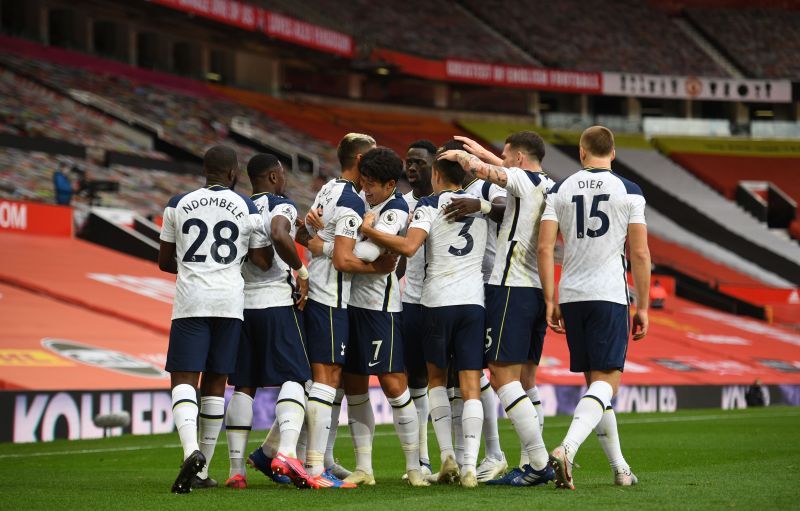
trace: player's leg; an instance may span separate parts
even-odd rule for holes
[[[450,402],[453,434],[453,443],[456,461],[460,467],[463,463],[463,457],[464,451],[462,421],[463,415],[464,400],[459,386],[458,375],[451,360],[450,368],[448,370],[448,398]]]
[[[343,375],[343,379],[347,401],[348,423],[355,453],[356,463],[354,471],[343,480],[360,485],[375,485],[375,480],[373,475],[372,460],[372,450],[375,427],[375,420],[369,394],[369,374],[357,374],[345,371]],[[358,350],[355,345],[354,339],[351,339],[350,350],[348,357],[347,370],[358,370],[351,360]]]
[[[540,431],[543,432],[545,419],[541,400],[538,387],[536,384],[536,376],[538,368],[538,363],[528,360],[522,367],[520,378],[520,380],[528,396],[536,410]]]
[[[428,482],[424,479],[420,469],[419,460],[419,435],[418,416],[408,387],[406,375],[398,371],[379,375],[379,381],[392,409],[394,426],[404,453],[406,464],[406,473],[409,484],[413,486],[428,486]]]
[[[310,486],[308,476],[302,463],[297,458],[297,444],[305,417],[306,399],[304,385],[300,384],[312,376],[306,351],[304,326],[302,313],[291,306],[271,307],[266,310],[267,324],[265,329],[266,337],[266,361],[262,377],[269,385],[281,384],[276,404],[276,416],[277,444],[271,455],[269,470],[274,474],[288,477],[298,488],[306,488]]]
[[[331,411],[331,427],[328,432],[328,437],[324,457],[324,464],[325,470],[331,473],[338,478],[343,479],[350,475],[350,471],[338,463],[334,455],[334,449],[340,422],[341,410],[345,392],[344,388],[337,388],[336,394]]]
[[[263,319],[261,310],[245,309],[243,315],[244,319],[241,331],[235,370],[228,378],[228,383],[234,386],[234,392],[228,404],[225,414],[225,421],[230,467],[226,486],[238,489],[246,488],[245,453],[253,418],[253,401],[257,388],[260,384],[259,374],[263,368],[264,352],[263,344],[267,336],[262,323]]]
[[[171,388],[173,417],[183,450],[183,462],[179,473],[172,487],[173,493],[187,493],[191,491],[191,481],[206,463],[205,458],[199,449],[197,432],[198,414],[197,386],[200,374],[206,367],[206,360],[211,340],[211,330],[206,318],[180,318],[172,321],[170,332],[166,368],[171,376]]]
[[[243,320],[231,318],[210,318],[211,330],[211,341],[206,366],[206,370],[202,375],[200,384],[201,398],[199,433],[200,441],[200,449],[206,458],[206,464],[204,468],[197,476],[201,479],[208,479],[208,470],[216,445],[224,417],[225,407],[224,393],[228,375],[235,373]]]
[[[428,376],[422,344],[424,337],[420,334],[424,329],[422,306],[418,304],[403,303],[402,324],[405,367],[408,378],[409,389],[417,412],[419,431],[420,464],[423,475],[430,475],[430,461],[427,442],[429,409],[428,386]]]
[[[638,479],[632,472],[622,452],[618,433],[616,417],[613,407],[609,404],[606,408],[600,421],[594,430],[600,444],[606,456],[615,478],[615,484],[622,486],[630,486],[638,483]],[[591,373],[585,373],[587,388],[591,383]]]
[[[229,477],[225,485],[237,489],[246,487],[245,455],[247,443],[252,426],[253,414],[253,401],[256,391],[255,387],[244,387],[236,386],[227,407],[225,414],[225,426],[230,465]]]
[[[488,462],[495,466],[507,466],[504,454],[500,445],[500,438],[498,428],[497,398],[495,392],[492,388],[488,378],[484,372],[482,372],[480,381],[481,389],[481,401],[484,413],[483,434],[486,458],[480,463]],[[481,471],[479,467],[479,481]],[[501,473],[505,468],[500,470]]]
[[[430,416],[440,451],[441,466],[438,477],[438,481],[444,483],[453,482],[458,475],[458,466],[456,462],[452,436],[452,415],[446,387],[447,383],[447,369],[451,357],[449,341],[454,320],[451,307],[437,307],[433,308],[423,307],[425,340],[423,347],[427,368],[429,387]]]
[[[463,462],[460,475],[462,487],[477,487],[477,465],[483,421],[483,407],[480,400],[480,376],[484,369],[485,311],[484,307],[473,305],[466,306],[458,306],[457,311],[458,316],[457,325],[453,332],[453,361],[459,377],[459,385],[464,402],[462,425],[464,448]]]
[[[556,471],[558,487],[574,489],[571,474],[571,468],[579,447],[600,422],[616,391],[620,382],[627,349],[628,324],[627,307],[607,302],[585,302],[562,305],[570,353],[570,370],[574,372],[588,372],[590,383],[586,393],[581,399],[576,407],[572,423],[563,441],[551,454],[551,463]],[[573,359],[573,350],[577,356]]]
[[[309,391],[306,419],[308,426],[308,444],[306,456],[306,469],[312,478],[322,475],[324,468],[324,454],[331,426],[331,413],[341,379],[341,370],[349,335],[349,325],[346,309],[339,309],[320,304],[312,300],[308,300],[304,313],[306,331],[308,342],[308,354],[311,365],[313,383]],[[330,486],[324,481],[320,481],[324,487],[338,487],[335,480]]]
[[[406,474],[408,482],[413,486],[428,486],[422,475],[420,468],[418,415],[408,387],[408,381],[404,369],[404,355],[405,341],[402,330],[402,319],[399,313],[390,312],[379,314],[382,318],[381,325],[380,339],[387,339],[389,344],[372,342],[376,345],[371,369],[376,372],[383,391],[392,409],[394,427],[400,441],[406,463]]]
[[[478,480],[482,482],[492,479],[506,470],[507,464],[505,457],[500,445],[500,438],[498,428],[497,397],[495,392],[492,388],[485,371],[481,375],[481,401],[484,413],[483,433],[485,448],[485,456],[478,466]],[[486,342],[485,349],[489,347],[491,322],[490,317],[491,311],[489,305],[498,286],[488,285],[484,285],[487,308],[486,329]]]

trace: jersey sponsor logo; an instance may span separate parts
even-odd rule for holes
[[[150,378],[164,378],[168,374],[146,361],[128,354],[78,343],[70,340],[53,338],[44,338],[41,342],[44,347],[68,359],[81,363],[129,375]]]
[[[376,361],[368,363],[368,367],[373,367],[379,364],[381,362],[379,361]]]

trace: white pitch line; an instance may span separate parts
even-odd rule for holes
[[[692,416],[637,418],[619,418],[620,425],[680,422],[692,422],[714,420],[738,420],[756,418],[779,418],[800,417],[800,409],[795,413],[777,413],[756,415],[722,414]],[[136,446],[113,448],[85,449],[48,452],[19,453],[11,454],[0,454],[0,459],[8,459],[34,457],[105,453],[174,448],[178,448],[181,444],[169,444]],[[396,435],[395,431],[377,431],[374,436],[389,436]],[[345,430],[339,433],[340,437],[350,437],[349,431]],[[251,441],[255,446],[257,441]],[[220,444],[226,444],[223,440]],[[566,416],[561,416],[566,419]]]

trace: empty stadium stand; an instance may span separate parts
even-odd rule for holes
[[[727,76],[726,72],[720,67],[674,24],[666,13],[644,2],[636,0],[570,0],[555,2],[540,0],[527,0],[523,2],[507,2],[500,0],[462,0],[462,4],[548,66],[590,71],[613,71],[643,73],[719,76]]]
[[[445,0],[409,0],[401,2],[385,2],[377,4],[368,0],[355,0],[348,2],[346,6],[325,0],[316,0],[299,3],[289,0],[260,0],[264,7],[314,23],[351,34],[356,40],[363,57],[368,57],[372,48],[381,47],[408,52],[419,56],[443,59],[449,57],[501,63],[532,63],[532,59],[497,35],[481,22]]]
[[[699,30],[724,51],[727,57],[735,62],[752,77],[784,78],[796,78],[800,76],[800,61],[797,57],[800,52],[800,11],[796,8],[780,8],[780,5],[772,6],[754,4],[744,7],[727,8],[723,6],[708,8],[690,8],[686,10],[687,17]]]

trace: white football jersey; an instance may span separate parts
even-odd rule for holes
[[[537,263],[537,247],[540,219],[545,206],[546,191],[555,183],[542,172],[533,172],[513,167],[506,169],[507,183],[505,188],[508,192],[504,217],[497,237],[498,249],[494,262],[492,275],[489,283],[493,285],[516,287],[530,287],[541,288]]]
[[[498,236],[498,226],[496,222],[485,215],[487,222],[487,238],[486,247],[482,264],[482,270],[485,284],[489,282],[494,265],[496,253],[496,248]],[[507,195],[507,191],[493,183],[476,178],[464,188],[467,193],[491,202],[496,198],[500,197],[505,198]]]
[[[163,241],[176,244],[178,271],[172,319],[191,317],[225,317],[242,319],[244,304],[244,282],[241,272],[241,264],[249,249],[269,246],[270,242],[264,229],[262,217],[250,199],[221,185],[214,185],[173,197],[165,209],[160,237]]]
[[[334,242],[337,236],[349,237],[358,241],[360,237],[359,231],[366,208],[366,203],[356,190],[353,183],[344,179],[334,179],[325,184],[318,193],[311,208],[319,211],[325,228],[315,234],[324,242]],[[321,304],[333,307],[346,308],[350,294],[351,274],[339,272],[334,268],[332,259],[323,254],[312,258],[308,265],[309,275],[309,298]]]
[[[396,275],[394,271],[387,275],[375,274],[354,274],[352,278],[349,305],[366,309],[387,312],[402,312],[402,307],[400,289]],[[386,233],[396,235],[405,231],[409,214],[407,204],[400,192],[396,192],[383,202],[370,208],[378,215],[375,225],[375,229]],[[354,252],[361,259],[370,262],[376,259],[382,251],[372,242],[365,240],[357,243]]]
[[[403,303],[419,304],[421,300],[424,275],[424,250],[419,250],[414,255],[406,259],[405,281],[405,285],[402,296]],[[419,199],[414,196],[413,190],[403,196],[408,205],[409,212],[414,211]]]
[[[249,261],[245,261],[242,267],[242,274],[244,278],[244,309],[261,309],[270,307],[289,306],[293,304],[294,280],[290,266],[280,258],[276,251],[274,256],[273,265],[266,273]],[[277,216],[285,217],[290,223],[290,235],[293,240],[296,232],[297,209],[295,203],[288,198],[268,193],[261,193],[251,197],[263,220],[267,234],[271,231],[272,220]]]
[[[590,168],[581,170],[553,186],[547,196],[545,211],[541,219],[557,221],[564,240],[564,257],[559,290],[559,303],[586,301],[607,301],[622,304],[629,304],[625,254],[628,224],[645,224],[645,201],[640,186],[613,173],[608,169]]]
[[[416,228],[425,230],[428,234],[425,244],[419,250],[424,250],[425,262],[424,270],[425,274],[421,302],[425,307],[433,307],[476,304],[484,307],[484,284],[481,269],[487,234],[487,222],[481,213],[469,216],[458,222],[450,222],[445,218],[443,210],[451,201],[452,197],[464,196],[473,197],[462,190],[444,192],[420,199],[413,214],[409,229]]]

